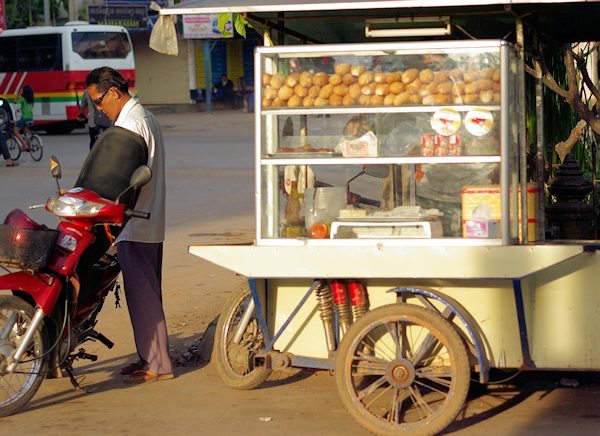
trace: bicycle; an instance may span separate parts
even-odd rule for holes
[[[10,135],[7,139],[7,145],[9,152],[12,161],[17,161],[21,155],[22,152],[29,152],[31,157],[35,161],[40,161],[43,155],[43,150],[42,141],[40,136],[31,132],[29,128],[33,125],[33,122],[28,122],[20,132],[25,141],[27,147],[25,150],[21,150],[21,145],[14,134],[12,128],[8,129],[9,135]]]

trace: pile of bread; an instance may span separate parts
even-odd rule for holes
[[[345,63],[337,63],[333,75],[322,72],[313,73],[306,71],[286,75],[282,73],[270,74],[265,73],[262,77],[262,108],[299,108],[351,106],[382,106],[468,104],[498,104],[500,100],[500,70],[495,68],[484,68],[476,70],[463,70],[458,69],[434,71],[428,68],[423,69],[411,68],[404,71],[387,72],[366,70],[364,66]]]

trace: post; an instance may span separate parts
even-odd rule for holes
[[[211,58],[210,60],[211,52],[211,46],[210,48],[211,41],[205,38],[204,43],[204,57],[205,79],[205,84],[206,88],[205,93],[206,109],[207,113],[212,113],[212,79]]]

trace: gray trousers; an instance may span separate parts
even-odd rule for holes
[[[168,346],[168,336],[162,302],[161,276],[163,243],[146,243],[126,241],[117,243],[117,253],[123,276],[126,299],[134,334],[136,347],[141,360],[147,363],[147,369],[156,374],[173,373]]]

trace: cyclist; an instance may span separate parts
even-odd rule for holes
[[[15,97],[14,102],[20,104],[21,113],[21,117],[14,127],[14,133],[21,145],[21,151],[29,151],[29,148],[22,135],[21,136],[21,131],[27,129],[27,123],[33,121],[34,91],[30,85],[25,85]]]

